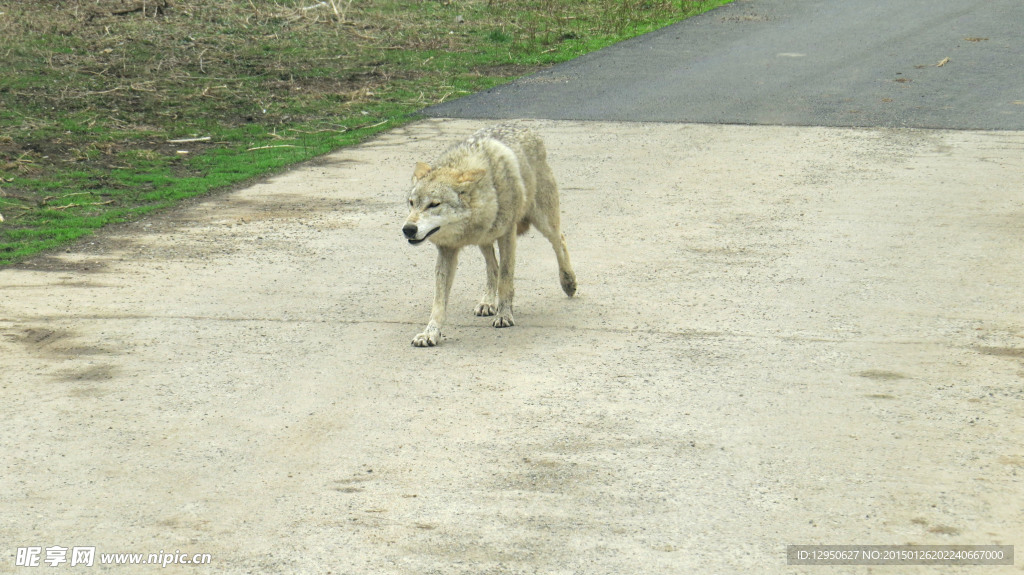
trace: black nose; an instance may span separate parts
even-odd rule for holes
[[[404,235],[407,239],[411,239],[415,238],[418,230],[416,225],[412,224],[407,224],[403,226],[402,231]]]

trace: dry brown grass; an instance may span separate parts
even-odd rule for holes
[[[325,152],[401,122],[422,107],[480,89],[582,53],[708,6],[704,2],[647,0],[41,0],[30,2],[0,0],[0,210],[8,219],[0,229],[0,264],[73,238],[105,222],[122,219]],[[46,209],[45,197],[82,192],[58,213]],[[202,137],[207,138],[179,145],[167,140]]]

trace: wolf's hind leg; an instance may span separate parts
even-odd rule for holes
[[[498,271],[497,282],[498,305],[495,318],[492,325],[498,328],[514,326],[513,310],[514,288],[515,255],[517,239],[514,229],[505,235],[499,238],[497,242],[500,256],[500,263]]]
[[[576,276],[571,264],[564,235],[560,232],[560,201],[557,183],[542,154],[536,162],[537,169],[536,178],[536,192],[535,203],[529,217],[535,228],[550,241],[554,249],[558,262],[560,283],[564,292],[571,298],[575,293],[577,288]]]
[[[557,213],[553,216],[538,214],[532,220],[534,225],[550,242],[554,249],[558,263],[560,283],[564,292],[570,297],[574,295],[577,287],[576,276],[572,267],[564,235],[560,232]]]

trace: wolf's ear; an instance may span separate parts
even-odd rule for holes
[[[432,169],[428,164],[421,162],[417,162],[416,165],[413,176],[413,181],[415,182],[421,179],[427,175]]]
[[[462,172],[458,175],[457,184],[470,184],[478,181],[486,174],[486,170],[480,169],[475,170],[470,170]]]

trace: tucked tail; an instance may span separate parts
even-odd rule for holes
[[[524,219],[519,221],[517,225],[517,235],[522,235],[526,233],[530,228],[531,224],[529,220]]]

